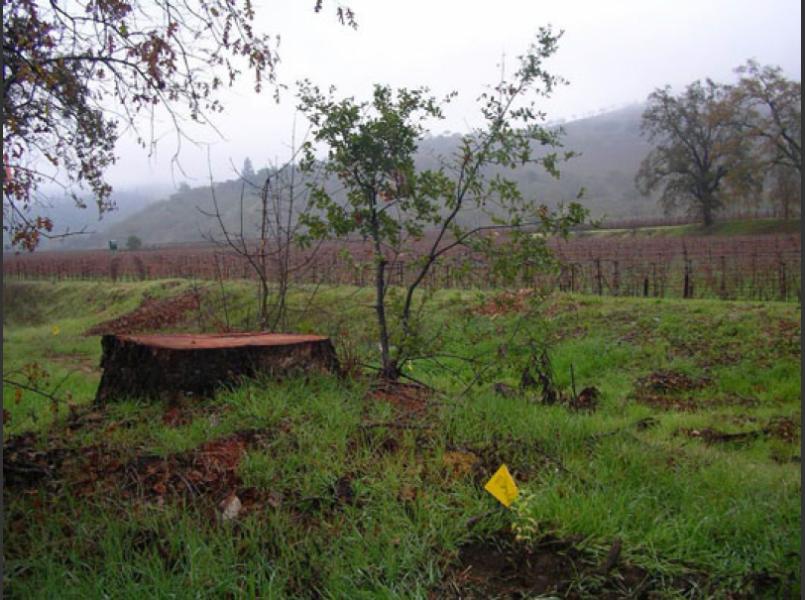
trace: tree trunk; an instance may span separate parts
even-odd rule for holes
[[[714,201],[711,196],[707,196],[702,199],[702,207],[703,223],[706,228],[711,227],[714,223]]]
[[[398,378],[399,374],[396,365],[390,355],[390,347],[387,321],[385,311],[385,268],[387,261],[382,256],[377,261],[375,285],[376,289],[376,310],[378,321],[380,342],[381,358],[381,377],[393,380]]]
[[[378,320],[381,356],[381,377],[392,380],[398,379],[399,373],[395,361],[391,359],[388,327],[385,310],[385,294],[387,283],[385,277],[385,269],[387,262],[380,243],[380,237],[377,213],[373,210],[371,215],[372,233],[374,244],[374,258],[376,265],[375,277],[376,299],[375,307]]]

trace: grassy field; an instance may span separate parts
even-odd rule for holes
[[[746,220],[724,221],[718,222],[709,227],[698,224],[653,226],[630,228],[609,228],[605,227],[581,233],[580,235],[586,235],[610,237],[630,237],[635,235],[649,237],[659,237],[704,236],[708,235],[719,236],[740,236],[774,234],[799,234],[802,222],[798,219],[787,220],[777,219],[748,219]]]
[[[4,286],[4,378],[57,390],[58,402],[4,384],[4,530],[5,590],[9,597],[491,598],[496,597],[798,597],[800,589],[800,307],[792,304],[636,299],[557,295],[546,298],[534,323],[524,316],[519,296],[444,290],[434,296],[425,327],[441,337],[439,357],[406,363],[406,373],[439,391],[404,386],[380,389],[371,378],[306,377],[287,381],[247,381],[210,399],[184,399],[174,406],[130,399],[99,407],[91,404],[99,378],[99,337],[85,334],[89,328],[165,299],[196,293],[202,304],[173,321],[156,320],[165,329],[199,331],[253,323],[253,287],[228,281],[225,289],[180,280],[138,283],[11,283]],[[344,363],[372,362],[371,290],[336,288],[294,295],[294,330],[332,335]],[[537,391],[515,391],[526,352],[513,334],[531,326],[546,340],[556,384],[562,391],[595,387],[598,395],[589,405],[543,404]],[[510,510],[497,503],[482,487],[502,463],[510,468],[521,492]]]

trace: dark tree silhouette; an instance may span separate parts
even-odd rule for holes
[[[660,201],[668,212],[681,206],[698,215],[706,227],[713,224],[717,213],[724,203],[723,195],[728,176],[745,172],[751,144],[736,126],[734,104],[727,101],[726,89],[710,80],[693,82],[678,97],[672,94],[670,87],[655,90],[648,98],[648,106],[642,116],[641,130],[656,146],[643,161],[636,177],[637,188],[645,195],[660,190]]]
[[[766,165],[772,164],[795,170],[801,178],[801,82],[790,80],[783,75],[780,67],[768,66],[761,66],[751,59],[744,65],[735,70],[741,77],[737,86],[731,87],[732,101],[739,105],[739,124],[744,132],[759,141],[763,152]]]

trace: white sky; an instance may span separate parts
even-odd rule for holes
[[[474,101],[485,84],[494,83],[502,54],[510,61],[524,51],[542,24],[565,30],[558,52],[548,65],[550,71],[571,81],[543,105],[551,120],[565,119],[644,100],[654,88],[669,84],[678,89],[696,79],[710,77],[718,81],[734,81],[733,69],[750,58],[782,67],[789,77],[801,80],[801,3],[797,0],[500,0],[495,2],[470,0],[346,0],[358,16],[358,31],[338,25],[334,15],[336,3],[329,0],[321,14],[313,14],[314,0],[288,0],[274,3],[256,0],[257,24],[264,32],[281,35],[279,81],[289,85],[305,77],[324,88],[335,83],[340,93],[367,99],[375,82],[410,87],[426,85],[438,96],[457,89],[459,96],[451,105],[447,120],[437,125],[434,133],[465,130],[476,114]],[[224,139],[209,130],[194,133],[208,143],[216,180],[233,176],[230,161],[239,168],[247,155],[257,168],[286,155],[292,127],[294,100],[291,89],[278,107],[266,93],[257,97],[247,76],[225,97],[226,111],[213,119]],[[120,160],[109,173],[111,183],[120,187],[170,181],[200,185],[208,181],[207,147],[183,146],[180,159],[186,175],[171,169],[170,160],[176,147],[172,137],[166,136],[151,159],[130,140],[120,140]]]

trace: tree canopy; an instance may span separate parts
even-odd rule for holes
[[[660,201],[668,211],[681,206],[700,216],[705,226],[711,225],[719,208],[723,205],[723,194],[727,176],[740,173],[749,157],[749,142],[736,129],[734,107],[726,101],[726,90],[709,79],[704,82],[698,81],[691,84],[680,95],[674,95],[669,87],[656,90],[648,97],[648,105],[642,116],[641,130],[656,146],[643,161],[636,177],[636,182],[641,192],[648,194],[656,190],[660,190]]]
[[[305,215],[310,237],[357,235],[372,242],[381,375],[395,380],[404,361],[423,352],[423,340],[418,336],[414,294],[432,267],[461,245],[486,255],[499,275],[513,279],[527,268],[546,264],[549,255],[541,232],[564,232],[584,219],[587,213],[576,203],[554,212],[535,198],[524,196],[516,182],[499,173],[490,176],[490,166],[506,170],[539,167],[558,177],[557,162],[573,154],[559,151],[561,131],[547,128],[536,102],[564,81],[546,71],[544,61],[556,51],[560,35],[547,28],[541,30],[536,41],[518,61],[516,71],[481,95],[479,104],[484,125],[463,136],[453,156],[441,157],[439,168],[419,169],[414,160],[416,149],[428,130],[429,123],[441,119],[452,94],[439,101],[424,88],[394,90],[386,85],[375,85],[371,101],[358,102],[353,98],[338,98],[305,81],[300,87],[300,107],[312,124],[312,138],[327,148],[326,172],[335,174],[347,192],[343,200],[329,193],[325,186],[315,186],[313,198],[318,211]],[[400,304],[389,314],[387,295],[390,286],[386,267],[413,240],[425,242],[425,253],[415,261]],[[459,217],[468,210],[485,211],[493,224],[476,227],[461,225]],[[315,164],[315,145],[306,144],[306,166]],[[506,233],[498,238],[485,234]]]
[[[735,70],[741,77],[736,85],[723,85],[709,80],[692,82],[681,94],[674,95],[669,87],[656,90],[648,97],[648,105],[642,116],[642,133],[656,145],[642,163],[636,178],[637,187],[646,195],[657,191],[666,210],[683,208],[698,215],[706,227],[712,224],[718,211],[728,202],[737,202],[745,198],[758,205],[765,188],[772,197],[772,204],[780,205],[786,217],[791,214],[791,200],[801,176],[801,83],[787,79],[779,67],[763,66],[752,60]]]
[[[51,233],[55,224],[31,211],[38,201],[37,190],[45,183],[57,183],[83,207],[81,193],[90,192],[101,212],[109,208],[111,188],[103,173],[116,160],[115,143],[124,129],[131,129],[142,146],[154,145],[153,119],[158,110],[167,113],[175,131],[178,150],[184,137],[183,122],[188,119],[210,125],[210,116],[223,109],[218,92],[248,72],[257,92],[275,81],[278,38],[255,30],[255,11],[250,0],[95,0],[79,3],[64,3],[53,0],[3,0],[3,227],[14,245],[35,249],[40,237]],[[338,5],[337,14],[340,22],[355,26],[353,11]],[[314,3],[315,12],[322,10],[322,0]]]
[[[740,108],[738,124],[744,132],[759,141],[766,165],[772,164],[795,170],[801,175],[801,82],[790,80],[784,76],[780,67],[766,65],[762,66],[754,60],[749,60],[746,64],[735,70],[740,76],[739,84],[731,87],[732,99]]]

